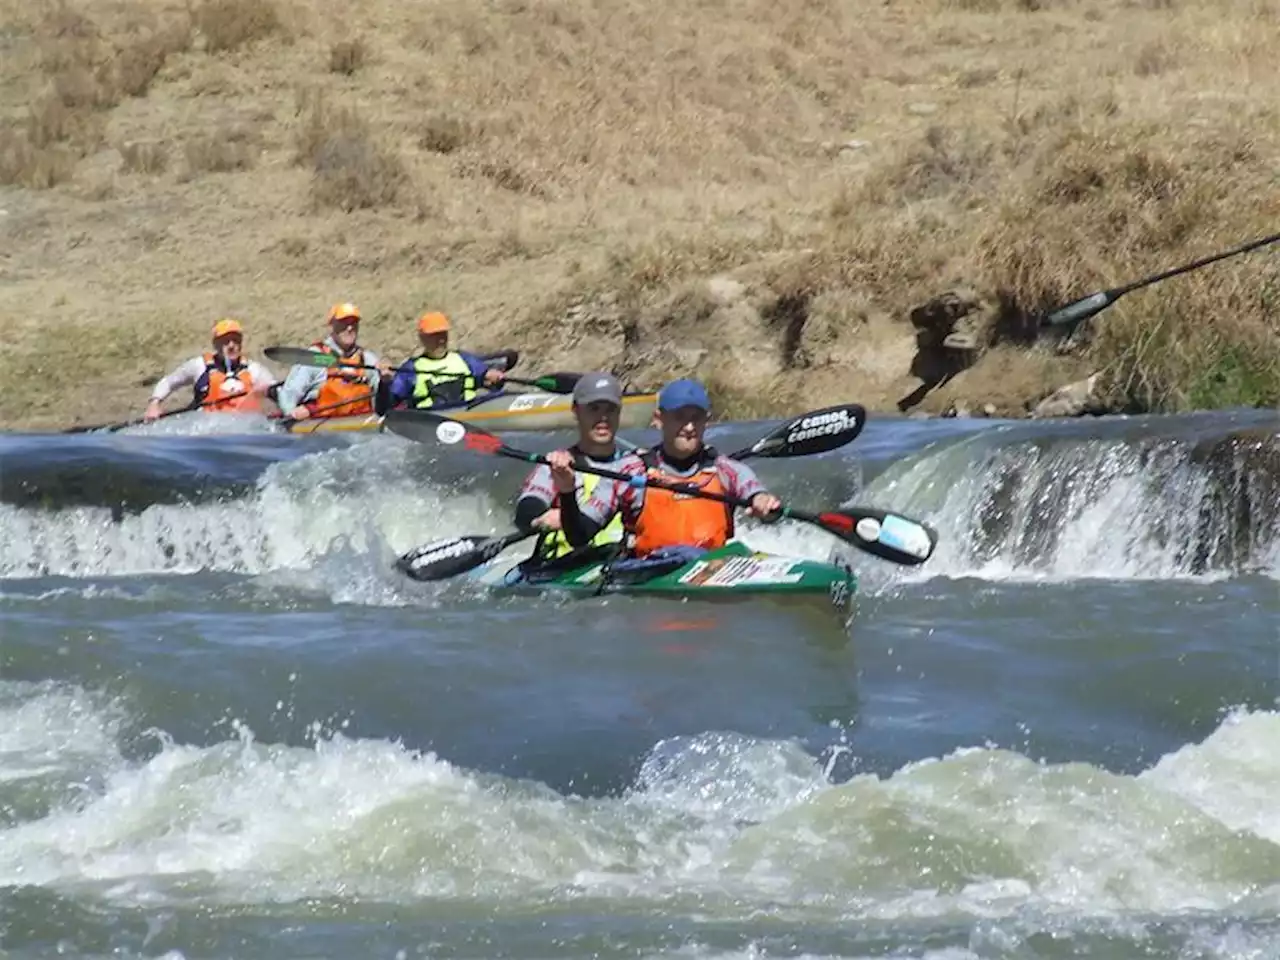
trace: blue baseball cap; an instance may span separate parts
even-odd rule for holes
[[[658,398],[658,409],[669,411],[686,406],[693,406],[709,412],[710,408],[710,400],[704,387],[696,381],[684,378],[669,382],[661,391]]]

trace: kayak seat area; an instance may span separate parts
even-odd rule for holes
[[[581,550],[552,561],[537,563],[525,561],[512,573],[515,578],[526,583],[534,584],[552,581],[567,571],[579,571],[592,564],[601,564],[601,586],[614,585],[626,586],[645,583],[673,572],[695,561],[709,551],[703,548],[687,546],[665,548],[644,557],[618,557],[619,545]]]
[[[607,566],[604,572],[605,580],[611,583],[623,585],[642,583],[670,573],[696,560],[708,552],[705,548],[689,546],[677,546],[662,549],[643,557],[635,557],[616,560]]]

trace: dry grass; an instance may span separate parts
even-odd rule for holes
[[[610,364],[641,384],[697,369],[740,411],[757,412],[842,396],[885,410],[918,385],[910,310],[952,287],[969,286],[995,307],[979,326],[986,354],[925,400],[925,409],[990,401],[1011,412],[1080,373],[1101,368],[1116,406],[1135,409],[1280,402],[1280,289],[1274,248],[1133,293],[1094,320],[1068,355],[1032,335],[1040,311],[1275,230],[1280,218],[1280,74],[1273,68],[1278,0],[1097,4],[1076,0],[911,0],[872,6],[808,0],[625,4],[575,0],[363,4],[344,10],[340,34],[327,7],[239,0],[93,0],[53,4],[0,0],[6,40],[0,70],[0,265],[0,314],[17,319],[13,359],[0,374],[0,419],[24,425],[137,412],[148,380],[203,346],[210,317],[234,312],[249,318],[251,345],[310,342],[330,301],[355,297],[367,311],[364,339],[394,355],[413,345],[410,317],[430,305],[451,311],[466,346],[521,348],[529,371]],[[735,275],[749,290],[745,308],[709,301],[705,279],[720,272]],[[106,335],[97,305],[105,294],[130,304],[138,325]],[[121,147],[124,169],[147,173],[94,191],[119,161],[105,144]],[[186,160],[182,177],[158,177],[160,155]],[[49,409],[29,403],[34,391],[55,391],[63,402]]]
[[[424,150],[441,154],[449,154],[455,152],[475,136],[465,120],[446,114],[437,113],[428,116],[422,127],[417,145]]]
[[[252,135],[241,129],[225,126],[207,135],[197,135],[186,141],[183,148],[187,177],[192,178],[204,173],[228,173],[252,168],[257,159],[258,147]]]
[[[24,116],[12,120],[12,113],[0,129],[0,183],[46,190],[71,179],[75,164],[101,146],[106,113],[126,98],[143,97],[169,58],[191,47],[190,21],[179,16],[162,21],[143,16],[118,36],[107,37],[96,23],[80,10],[61,2],[39,7],[30,28],[31,43],[26,56],[35,68],[26,75],[28,86]],[[14,65],[19,71],[28,65],[17,58]]]
[[[314,172],[311,188],[312,198],[317,206],[338,208],[347,212],[393,205],[411,193],[408,173],[398,154],[373,135],[368,124],[356,110],[348,107],[333,107],[321,96],[312,92],[303,96],[301,110],[303,117],[296,136],[295,164],[311,167]]]
[[[360,37],[350,40],[345,40],[334,43],[330,48],[329,55],[329,68],[331,72],[349,76],[353,75],[366,64],[368,57],[368,48]]]
[[[169,157],[168,152],[163,144],[144,142],[121,143],[117,148],[121,158],[121,169],[126,172],[157,176],[167,169]]]
[[[194,26],[204,38],[204,49],[211,54],[236,50],[246,45],[268,38],[283,29],[279,14],[273,0],[204,0],[193,13]]]

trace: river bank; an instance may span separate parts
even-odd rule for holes
[[[521,350],[523,371],[610,366],[639,388],[688,372],[709,380],[726,417],[783,414],[826,400],[856,400],[875,412],[1026,414],[1057,389],[1092,378],[1081,407],[1096,412],[1280,406],[1280,267],[1271,251],[1238,258],[1133,294],[1066,340],[1034,336],[1032,317],[1078,298],[1274,231],[1280,212],[1280,80],[1268,61],[1276,8],[1255,0],[1186,5],[917,1],[852,13],[836,4],[639,5],[439,3],[424,12],[378,1],[354,10],[313,3],[81,4],[40,7],[8,1],[0,34],[0,310],[8,325],[7,361],[0,370],[0,423],[8,429],[51,429],[140,415],[153,380],[205,346],[212,320],[230,314],[246,321],[250,349],[315,340],[331,302],[355,299],[366,312],[362,340],[399,360],[413,348],[412,317],[430,307],[453,315],[459,347]]]

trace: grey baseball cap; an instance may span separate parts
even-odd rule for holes
[[[572,397],[574,405],[585,406],[593,402],[602,400],[621,406],[623,393],[621,384],[612,374],[602,371],[593,371],[584,374],[576,385]]]

